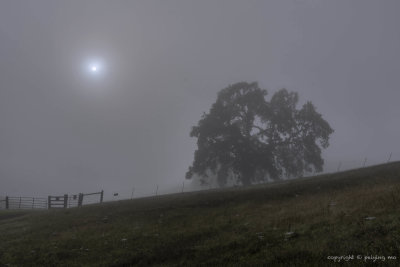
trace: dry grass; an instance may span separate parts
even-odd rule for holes
[[[399,211],[400,197],[400,163],[394,163],[385,165],[335,174],[239,189],[213,190],[209,192],[198,192],[155,197],[95,205],[77,209],[28,213],[10,212],[0,212],[0,265],[21,266],[150,266],[166,265],[170,266],[197,265],[294,266],[337,266],[329,256],[359,255],[363,257],[369,255],[386,256],[385,262],[362,259],[349,260],[340,264],[352,266],[360,266],[381,264],[399,266],[398,260],[388,260],[387,255],[399,258],[400,236],[400,215]]]

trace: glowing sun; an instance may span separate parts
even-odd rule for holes
[[[104,76],[106,74],[107,70],[104,60],[100,58],[91,58],[93,59],[88,59],[83,62],[82,69],[84,73],[90,77],[97,80]]]
[[[97,63],[92,63],[89,65],[89,69],[91,73],[96,73],[100,71],[100,65]]]

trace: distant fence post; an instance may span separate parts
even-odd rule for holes
[[[68,203],[68,195],[66,194],[64,194],[64,207],[66,210]]]
[[[9,209],[9,198],[10,197],[6,196],[5,201],[6,205],[5,203],[6,209]]]
[[[51,209],[51,196],[48,196],[48,209]]]
[[[391,159],[392,155],[392,152],[391,152],[387,161],[387,163],[389,163]]]
[[[132,190],[131,198],[132,200],[134,195],[135,189],[135,187],[133,187]]]
[[[78,202],[78,207],[81,207],[83,202],[83,193],[79,193]]]
[[[103,189],[100,193],[100,203],[104,202],[103,201],[103,197],[104,191]]]
[[[182,194],[184,191],[184,183],[183,181],[182,188]]]
[[[365,167],[367,160],[367,158],[365,158],[363,165],[363,167]]]

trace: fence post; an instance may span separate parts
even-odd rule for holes
[[[156,193],[156,197],[158,194],[158,188],[159,186],[157,184]]]
[[[367,158],[365,158],[363,165],[364,168],[367,161]]]
[[[103,189],[100,193],[100,203],[104,202],[103,201],[103,197],[104,191]]]
[[[32,209],[34,209],[35,198],[32,198]]]
[[[6,205],[5,203],[6,206],[6,209],[9,209],[9,198],[10,197],[6,196],[5,201]]]
[[[66,194],[64,194],[64,207],[66,210],[68,203],[68,195]]]
[[[48,209],[51,209],[51,197],[49,194],[48,199]]]
[[[78,202],[78,207],[81,207],[83,202],[83,193],[79,193]]]
[[[392,155],[392,152],[391,152],[387,161],[387,163],[389,163],[391,159]]]
[[[182,188],[182,194],[184,191],[184,183],[183,181]]]

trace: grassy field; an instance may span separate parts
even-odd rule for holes
[[[369,266],[400,266],[400,162],[345,172],[251,187],[177,194],[108,203],[64,210],[36,211],[0,211],[0,266],[191,266],[195,265],[214,266]]]

